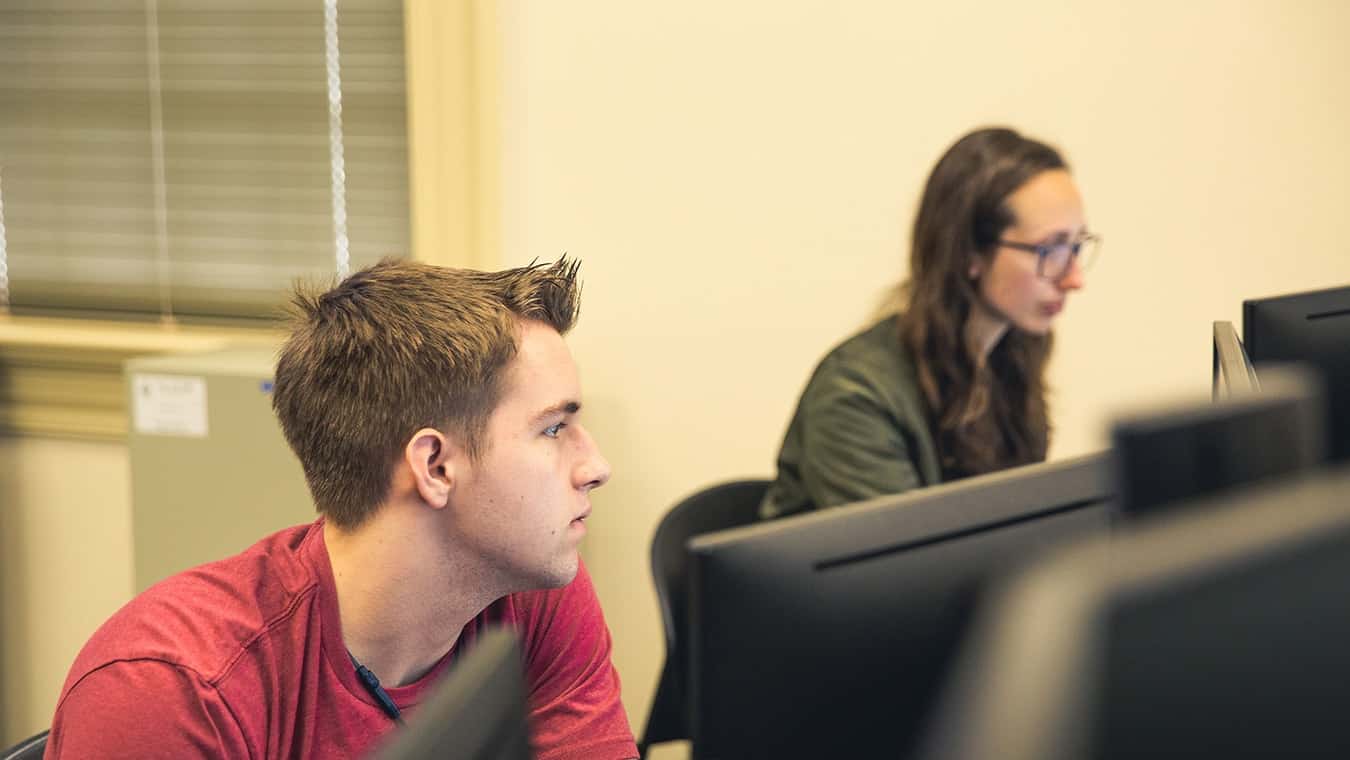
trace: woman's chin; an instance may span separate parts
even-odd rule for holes
[[[1038,336],[1044,336],[1049,334],[1053,328],[1054,322],[1053,318],[1036,317],[1020,319],[1015,323],[1017,329],[1028,334]]]

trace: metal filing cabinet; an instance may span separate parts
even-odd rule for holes
[[[272,379],[275,366],[275,348],[243,347],[196,354],[136,358],[124,363],[130,414],[128,439],[131,469],[135,585],[138,592],[167,576],[196,565],[238,553],[263,536],[289,526],[316,519],[298,460],[287,446],[271,408]]]

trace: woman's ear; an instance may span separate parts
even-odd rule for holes
[[[447,505],[455,482],[455,475],[451,454],[451,441],[441,432],[432,428],[423,428],[416,432],[405,447],[405,460],[410,469],[416,489],[423,500],[434,508],[440,509]]]
[[[978,256],[972,257],[972,258],[968,268],[968,278],[972,280],[977,280],[983,274],[983,262]]]

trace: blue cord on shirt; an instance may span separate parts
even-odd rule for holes
[[[365,688],[378,703],[386,714],[399,725],[404,725],[399,708],[381,685],[377,677],[368,669],[364,666],[349,652],[349,657],[355,667],[356,673]]]

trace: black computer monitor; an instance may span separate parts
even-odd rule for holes
[[[399,730],[370,757],[375,760],[533,760],[528,729],[521,655],[515,635],[504,629],[494,629],[477,638],[461,660],[453,664],[445,679],[432,696],[411,715],[405,728]]]
[[[1341,470],[1210,498],[1166,519],[1063,548],[987,599],[962,653],[922,756],[926,760],[1009,760],[1163,758],[1350,758],[1350,722],[1344,718],[1350,699],[1350,612],[1344,580],[1350,576],[1350,471]]]
[[[1212,397],[1215,401],[1242,396],[1259,391],[1259,384],[1256,374],[1233,324],[1228,321],[1214,321],[1213,326],[1213,360]]]
[[[698,537],[690,541],[689,704],[693,750],[695,758],[797,758],[905,756],[932,701],[979,590],[989,578],[1065,538],[1106,528],[1111,477],[1104,456],[1092,456],[1064,462],[1023,467],[896,496]]]
[[[1323,416],[1325,407],[1318,378],[1296,367],[1267,367],[1260,392],[1235,397],[1210,404],[1189,405],[1128,417],[1113,425],[1113,456],[1116,462],[1118,498],[1114,503],[1122,515],[1133,518],[1179,507],[1187,499],[1259,481],[1286,476],[1316,468],[1324,462]]]
[[[1261,365],[1266,362],[1307,362],[1322,372],[1328,400],[1327,448],[1331,461],[1350,460],[1350,286],[1282,296],[1243,301],[1243,339],[1247,353],[1261,375]]]

